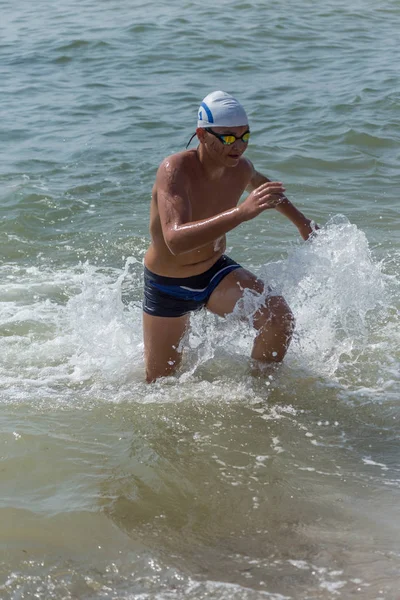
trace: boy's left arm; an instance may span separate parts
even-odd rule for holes
[[[307,240],[310,236],[318,227],[314,222],[307,218],[284,196],[282,196],[282,200],[273,207],[290,220],[298,229],[300,234],[304,240]],[[261,185],[271,180],[257,171],[253,167],[253,171],[251,179],[247,187],[247,191],[251,192],[252,191]]]

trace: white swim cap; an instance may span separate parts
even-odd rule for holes
[[[197,128],[220,127],[235,127],[248,125],[248,118],[243,107],[234,97],[227,93],[222,91],[214,91],[206,96],[199,107]]]

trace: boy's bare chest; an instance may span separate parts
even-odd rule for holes
[[[198,220],[210,217],[230,209],[236,206],[244,190],[244,186],[243,182],[235,181],[230,182],[217,182],[219,183],[199,182],[195,183],[191,186],[190,195],[190,199],[192,214],[192,220]]]

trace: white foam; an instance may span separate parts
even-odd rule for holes
[[[381,468],[381,470],[387,471],[388,469],[387,465],[383,464],[385,463],[380,463],[372,460],[371,457],[363,457],[362,460],[365,465],[377,466]]]
[[[318,232],[314,239],[293,249],[286,260],[265,265],[261,270],[263,278],[285,296],[294,313],[296,320],[296,335],[290,351],[290,357],[300,366],[316,374],[333,375],[345,364],[361,363],[367,346],[376,340],[381,333],[381,322],[386,320],[387,328],[392,329],[387,320],[389,316],[391,299],[389,288],[389,277],[383,273],[382,264],[373,259],[365,234],[343,216],[337,216]],[[396,347],[389,332],[383,343],[389,344],[388,352],[394,352]]]
[[[256,392],[246,382],[249,375],[249,359],[254,333],[249,325],[235,318],[221,319],[203,311],[193,316],[191,329],[184,342],[185,352],[183,368],[176,376],[152,386],[144,385],[141,296],[142,292],[142,262],[131,256],[123,269],[99,268],[87,263],[56,270],[45,266],[25,268],[13,264],[0,267],[0,377],[5,401],[26,400],[32,401],[57,395],[58,399],[95,392],[97,396],[119,401],[134,396],[136,401],[156,402],[193,397],[256,397]],[[335,217],[309,242],[293,247],[287,259],[261,266],[261,276],[288,300],[296,319],[296,335],[285,361],[287,367],[325,377],[327,381],[340,378],[341,390],[350,395],[361,387],[367,392],[393,395],[399,376],[399,341],[398,312],[394,306],[398,292],[398,279],[384,273],[382,264],[373,258],[365,234],[343,217]],[[263,299],[254,294],[247,294],[244,300],[255,311]],[[166,384],[171,394],[164,394]]]

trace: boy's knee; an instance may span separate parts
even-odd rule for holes
[[[257,330],[265,326],[269,327],[285,329],[288,333],[292,333],[295,325],[295,320],[292,312],[284,298],[281,296],[270,296],[266,301],[265,306],[258,311],[254,317],[254,326]]]

